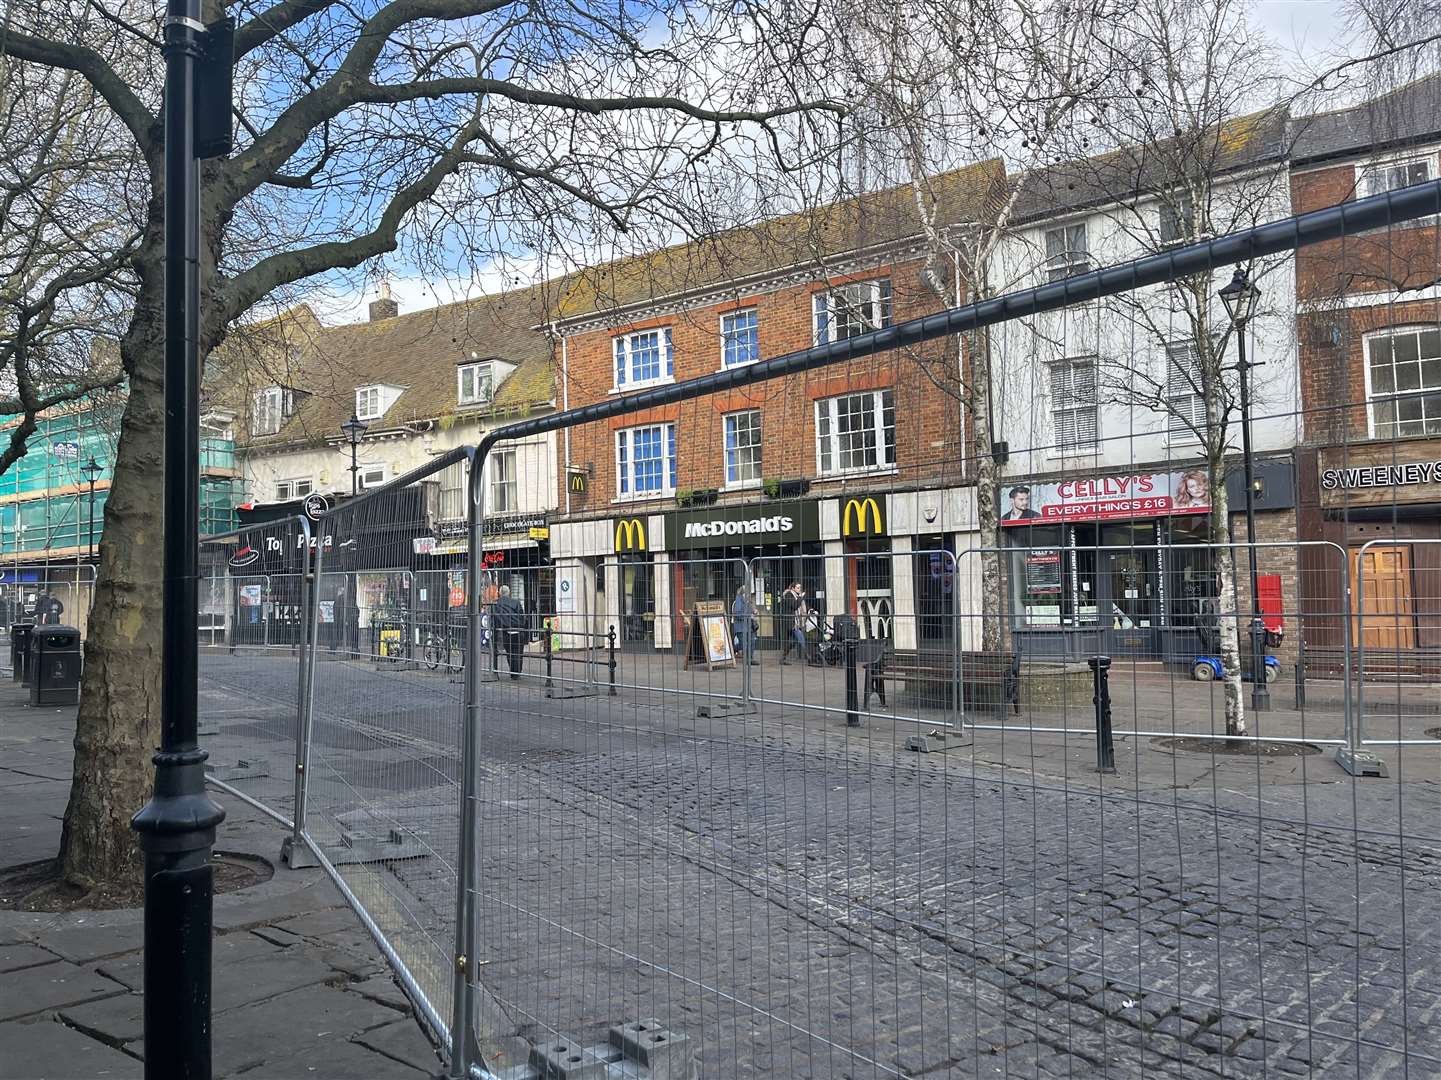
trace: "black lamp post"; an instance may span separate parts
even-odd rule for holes
[[[1248,533],[1248,561],[1252,600],[1252,618],[1250,626],[1252,688],[1252,709],[1258,712],[1270,710],[1270,699],[1265,660],[1265,628],[1259,600],[1256,544],[1255,501],[1256,485],[1250,435],[1249,369],[1255,365],[1248,362],[1246,354],[1246,326],[1255,313],[1260,296],[1260,290],[1250,281],[1246,270],[1238,265],[1231,282],[1218,292],[1237,334],[1240,406],[1242,414],[1242,442],[1245,490],[1245,509]]]
[[[351,462],[349,469],[352,475],[352,495],[358,494],[358,470],[357,457],[358,447],[369,425],[360,420],[357,415],[353,413],[352,417],[341,425],[341,429],[350,446],[351,456]]]
[[[99,475],[103,470],[92,456],[80,470],[87,478],[89,488],[87,520],[88,542],[88,549],[89,557],[93,560],[95,554],[93,526],[94,522],[94,504],[95,486]]]

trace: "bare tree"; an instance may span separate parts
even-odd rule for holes
[[[523,6],[504,0],[393,0],[360,8],[330,0],[241,0],[226,7],[239,21],[235,44],[237,151],[202,170],[203,354],[217,347],[233,323],[268,296],[397,255],[435,268],[536,246],[680,231],[695,220],[696,177],[704,165],[754,176],[767,155],[784,159],[778,169],[804,166],[812,133],[833,130],[834,124],[810,125],[812,111],[839,107],[799,99],[790,74],[805,55],[807,9],[656,2],[597,8],[544,0]],[[105,528],[77,735],[74,780],[59,854],[63,874],[78,885],[138,881],[137,847],[128,820],[148,796],[148,749],[157,742],[160,590],[142,570],[162,498],[162,132],[159,122],[159,10],[152,5],[22,0],[12,5],[6,48],[12,63],[42,71],[70,71],[84,80],[128,133],[131,159],[144,173],[139,240],[123,257],[136,293],[118,350],[130,386]]]
[[[112,346],[129,299],[124,268],[138,232],[124,213],[125,155],[114,153],[114,121],[88,85],[73,73],[35,69],[10,62],[0,53],[0,416],[16,418],[0,448],[0,475],[23,456],[43,412],[117,385],[123,374]]]
[[[1068,153],[1082,141],[1072,137],[1077,121],[1123,81],[1132,61],[1127,30],[1133,0],[1094,0],[1058,5],[1022,0],[945,0],[939,3],[906,3],[897,8],[842,4],[842,44],[858,98],[849,149],[857,160],[855,183],[903,183],[912,189],[915,220],[926,246],[922,285],[941,303],[984,299],[1019,284],[996,257],[1003,240],[1011,234],[1031,176],[1063,146]],[[964,454],[976,487],[979,530],[986,549],[1000,547],[995,392],[1002,377],[989,331],[970,334],[954,371],[942,368],[934,351],[915,350],[912,359],[938,389],[961,399],[969,425]],[[966,162],[988,159],[1004,163],[986,196],[987,212],[974,221],[946,220],[948,172]],[[1008,647],[1000,557],[992,549],[981,557],[982,646],[994,652]]]
[[[1140,0],[1130,16],[1131,47],[1137,63],[1132,84],[1095,107],[1088,126],[1098,142],[1118,149],[1089,156],[1073,145],[1066,163],[1049,171],[1044,182],[1061,197],[1078,188],[1101,219],[1103,236],[1089,242],[1133,257],[1249,227],[1285,214],[1289,208],[1286,105],[1256,106],[1277,101],[1281,90],[1266,46],[1247,30],[1244,7],[1233,0]],[[1246,733],[1239,646],[1235,557],[1226,485],[1228,457],[1238,450],[1240,410],[1234,334],[1216,292],[1230,274],[1187,275],[1164,287],[1123,294],[1069,315],[1073,331],[1096,343],[1099,397],[1159,418],[1170,442],[1196,454],[1207,475],[1210,498],[1206,537],[1212,549],[1228,734]],[[1275,257],[1248,267],[1253,282],[1273,295],[1272,306],[1258,313],[1284,316],[1291,311],[1291,260]],[[1268,400],[1293,413],[1296,388],[1274,367],[1270,376],[1252,377],[1256,400]],[[1061,319],[1035,320],[1032,330],[1059,343]]]

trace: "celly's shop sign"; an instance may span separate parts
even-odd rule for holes
[[[676,512],[668,516],[667,529],[677,549],[745,546],[794,543],[819,540],[818,504],[815,500],[797,501],[767,501],[751,505]]]

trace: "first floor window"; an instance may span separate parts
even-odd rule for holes
[[[761,481],[761,410],[747,410],[724,416],[725,462],[726,482],[729,486]]]
[[[312,481],[308,478],[299,478],[276,481],[276,502],[283,502],[303,498],[311,493],[313,489]]]
[[[1045,230],[1044,239],[1048,280],[1054,281],[1085,272],[1089,269],[1089,251],[1086,222]]]
[[[440,476],[440,495],[439,518],[443,520],[452,521],[466,518],[465,495],[467,474],[464,464],[457,464],[443,470]]]
[[[621,335],[614,339],[615,388],[640,386],[672,379],[674,367],[671,329],[665,328]]]
[[[1368,383],[1374,436],[1380,438],[1441,434],[1441,328],[1432,327],[1390,332],[1366,339]]]
[[[676,458],[675,425],[671,422],[621,430],[617,434],[617,460],[618,494],[623,497],[638,497],[672,495],[676,486]]]
[[[893,467],[895,463],[895,416],[893,391],[885,390],[841,396],[816,401],[817,471],[824,475]]]
[[[1097,363],[1094,355],[1064,359],[1050,364],[1050,388],[1055,450],[1062,452],[1094,450],[1098,437]]]
[[[892,319],[892,290],[889,278],[876,281],[850,283],[825,292],[814,294],[813,301],[814,337],[817,344],[850,338],[891,325]]]
[[[1172,440],[1196,439],[1206,430],[1206,409],[1199,360],[1193,342],[1177,342],[1167,346],[1167,364],[1166,404],[1168,417],[1168,434]]]
[[[751,363],[759,359],[758,332],[758,317],[756,309],[752,308],[722,316],[721,324],[723,368]]]
[[[517,452],[513,450],[492,452],[489,459],[490,477],[490,503],[486,510],[488,514],[514,513],[518,508]]]

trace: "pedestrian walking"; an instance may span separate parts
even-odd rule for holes
[[[733,622],[740,658],[743,663],[758,664],[759,660],[755,656],[755,640],[759,622],[754,602],[746,588],[742,586],[737,591],[732,610]]]
[[[523,651],[527,636],[527,615],[521,603],[513,598],[509,586],[501,585],[492,612],[492,621],[497,632],[501,633],[512,680],[519,680],[523,665]]]
[[[806,661],[808,657],[807,630],[811,623],[812,611],[807,602],[805,592],[800,582],[793,582],[781,595],[779,609],[788,636],[779,663],[788,665],[792,649],[798,649],[801,660]]]

